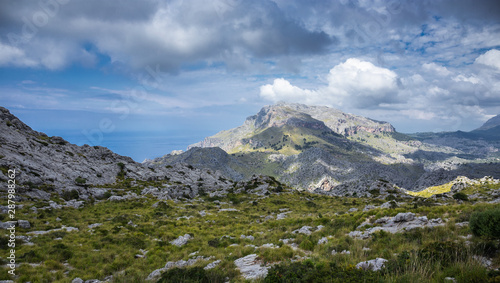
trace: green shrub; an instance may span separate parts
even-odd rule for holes
[[[431,261],[432,262],[440,262],[442,266],[447,266],[457,261],[466,259],[467,253],[465,247],[461,244],[450,241],[445,241],[443,242],[433,242],[428,244],[423,248],[419,250],[418,255],[422,259]]]
[[[468,196],[464,193],[462,192],[458,192],[454,194],[453,193],[453,198],[457,200],[467,201],[468,200]]]
[[[37,251],[33,250],[32,250],[30,251],[29,251],[18,257],[23,261],[21,262],[39,262],[43,260],[43,258]]]
[[[209,246],[217,248],[219,246],[220,242],[221,241],[217,238],[215,238],[211,240],[208,240],[208,244]]]
[[[314,243],[312,242],[308,239],[307,239],[303,241],[299,244],[299,246],[300,248],[306,250],[312,251],[314,248]]]
[[[469,227],[472,232],[475,236],[496,239],[500,239],[500,208],[494,208],[496,209],[491,209],[480,212],[476,212],[471,215],[469,222]]]
[[[73,189],[74,190],[67,191],[63,191],[63,193],[61,195],[62,198],[67,201],[74,199],[78,199],[79,198],[79,194],[77,190]]]
[[[75,183],[81,185],[85,184],[87,180],[86,179],[81,177],[80,175],[79,178],[78,176],[75,180]]]
[[[377,282],[381,278],[379,273],[371,271],[364,271],[353,266],[350,266],[343,268],[338,267],[335,263],[314,262],[310,260],[304,260],[306,261],[292,263],[288,262],[273,266],[269,271],[267,276],[262,282],[268,283],[309,282],[313,283],[328,282]]]
[[[53,245],[49,252],[50,256],[54,257],[59,261],[65,261],[71,258],[73,254],[68,248],[67,246],[61,243],[60,243]]]
[[[191,268],[173,268],[162,274],[161,279],[157,283],[183,282],[184,283],[214,283],[225,282],[228,280],[225,280],[226,275],[221,272],[217,270],[205,270],[201,267],[195,267]]]

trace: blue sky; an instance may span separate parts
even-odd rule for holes
[[[100,144],[138,161],[163,155],[175,149],[184,149],[189,145],[219,131],[241,125],[246,117],[255,114],[262,106],[282,101],[331,106],[347,112],[390,122],[401,132],[472,130],[500,112],[500,3],[496,1],[417,1],[393,0],[389,1],[343,0],[338,1],[232,0],[194,1],[180,0],[116,1],[80,0],[0,1],[0,103],[36,130],[63,137],[76,144]]]

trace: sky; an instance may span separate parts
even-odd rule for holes
[[[500,112],[500,1],[431,0],[340,0],[336,1],[262,0],[249,1],[241,0],[148,0],[144,1],[124,0],[107,1],[95,0],[0,0],[0,104],[35,130],[62,137],[73,143],[105,146],[120,154],[130,156],[139,162],[181,149],[219,131],[241,125],[247,117],[256,114],[262,106],[282,101],[334,107],[345,112],[389,122],[403,133],[472,130]]]

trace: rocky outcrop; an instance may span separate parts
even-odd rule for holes
[[[157,269],[150,273],[148,276],[145,280],[148,281],[156,281],[160,278],[162,274],[172,268],[185,268],[193,265],[198,262],[202,260],[207,261],[212,259],[212,257],[208,257],[198,256],[197,257],[186,260],[172,261],[167,262],[163,268]]]
[[[382,269],[388,260],[381,258],[377,258],[375,259],[374,259],[358,263],[355,267],[361,269],[365,270],[378,271]]]
[[[414,213],[410,212],[405,213],[399,213],[393,217],[383,217],[375,221],[374,224],[379,224],[380,226],[369,228],[364,231],[353,231],[348,234],[349,236],[357,238],[366,239],[370,237],[374,233],[380,231],[384,231],[392,233],[396,233],[411,230],[417,228],[430,227],[443,226],[444,224],[441,218],[439,218],[428,220],[426,216],[416,217]],[[358,229],[362,227],[360,226]]]
[[[180,247],[186,244],[187,244],[188,241],[192,239],[192,236],[188,234],[183,235],[185,236],[180,236],[176,239],[170,242],[173,245]]]
[[[268,272],[268,267],[262,266],[262,264],[257,258],[259,257],[255,254],[251,254],[244,257],[238,259],[234,261],[235,265],[239,270],[244,278],[247,280],[253,280],[266,277]]]

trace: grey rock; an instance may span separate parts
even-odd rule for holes
[[[180,247],[186,244],[187,244],[188,240],[192,239],[191,235],[187,234],[183,235],[185,236],[180,236],[176,239],[170,242],[173,245]]]
[[[91,188],[90,190],[89,188],[89,193],[95,198],[100,199],[104,198],[106,194],[108,191],[108,189],[104,188]]]
[[[85,281],[80,278],[76,278],[72,280],[71,283],[85,283],[83,282]]]
[[[312,233],[312,232],[309,230],[313,228],[309,226],[304,226],[299,229],[292,231],[292,233],[299,233],[309,235]]]
[[[30,197],[31,198],[36,199],[49,200],[51,196],[50,193],[48,193],[44,191],[38,189],[35,189],[25,192],[26,196]]]
[[[18,220],[18,225],[20,228],[27,229],[31,228],[30,222],[26,220]]]
[[[356,266],[356,268],[367,270],[377,271],[383,268],[383,267],[387,261],[386,259],[381,258],[378,258],[374,259],[358,263]]]
[[[248,235],[249,236],[243,235],[242,236],[241,234],[240,239],[247,239],[251,241],[254,241],[255,237],[254,239],[254,236]]]
[[[210,263],[206,266],[204,268],[205,270],[209,270],[214,268],[220,264],[221,260],[217,260],[215,261]]]
[[[395,217],[394,215],[393,221],[396,222],[408,222],[414,220],[415,216],[415,214],[411,212],[406,212],[408,213],[398,213]]]
[[[28,234],[37,235],[41,235],[56,231],[62,231],[64,230],[68,232],[79,231],[79,229],[75,227],[67,227],[63,225],[61,228],[53,229],[45,231],[31,231],[26,233]]]
[[[318,240],[318,245],[324,244],[328,243],[328,239],[327,237],[323,237]]]
[[[268,243],[264,244],[260,247],[267,248],[273,248],[271,249],[279,248],[279,246],[277,246],[272,243]]]
[[[374,209],[377,207],[373,205],[366,205],[364,209],[363,210],[364,212],[368,211],[372,209]]]
[[[291,213],[291,211],[286,211],[288,212],[284,212],[277,214],[276,220],[281,220],[286,218],[288,213]]]
[[[93,229],[95,228],[104,225],[101,223],[96,223],[92,224],[89,224],[88,227],[89,229]]]
[[[261,264],[257,259],[258,256],[255,254],[251,254],[244,257],[238,259],[234,261],[235,265],[239,270],[244,278],[247,280],[253,280],[266,277],[268,272],[268,268],[261,265]]]
[[[475,255],[472,257],[477,261],[483,266],[486,268],[490,268],[492,266],[492,262],[491,259],[489,259],[483,256]]]
[[[17,221],[10,221],[6,222],[0,222],[0,229],[6,229],[17,226]]]
[[[159,268],[161,269],[157,269],[150,273],[148,276],[145,280],[148,281],[157,281],[166,270],[166,268]]]
[[[428,220],[426,216],[416,217],[414,213],[409,212],[407,213],[399,213],[393,217],[384,217],[379,219],[375,221],[375,224],[382,224],[380,226],[369,228],[364,231],[353,231],[348,234],[349,236],[357,238],[365,239],[369,238],[371,234],[382,230],[387,232],[394,233],[417,228],[429,227],[444,226],[443,220],[439,218]]]
[[[223,209],[219,209],[219,212],[225,212],[238,211],[237,209],[233,208],[225,208]]]
[[[275,217],[273,215],[270,215],[266,216],[264,220],[266,221],[271,220],[273,220]]]

